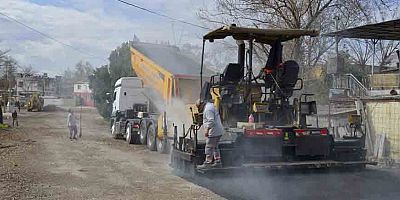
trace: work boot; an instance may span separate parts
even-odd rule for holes
[[[213,163],[205,161],[202,165],[198,165],[197,168],[198,169],[206,169],[211,168]]]
[[[211,165],[213,168],[221,168],[222,166],[222,164],[220,160],[216,161]]]

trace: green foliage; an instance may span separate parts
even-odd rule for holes
[[[101,67],[96,69],[93,74],[90,78],[90,89],[91,87],[93,93],[93,97],[96,103],[96,107],[101,115],[105,118],[109,118],[111,113],[111,102],[108,103],[107,100],[108,96],[107,93],[112,93],[113,88],[112,85],[110,74],[108,70],[108,67],[109,66],[105,65]]]
[[[109,63],[110,61],[109,67],[110,75],[112,83],[113,83],[121,77],[136,76],[136,75],[132,69],[131,63],[130,48],[132,42],[131,41],[129,42],[125,42],[121,44],[122,45],[118,47],[110,53],[109,58]]]
[[[131,62],[130,48],[132,41],[122,43],[120,47],[118,47],[110,53],[109,58],[109,66],[105,65],[101,67],[96,69],[93,74],[90,78],[90,88],[92,89],[94,97],[96,103],[96,107],[101,115],[105,118],[109,118],[111,114],[112,105],[111,98],[107,103],[107,99],[111,97],[106,94],[108,93],[113,94],[113,85],[120,77],[137,76],[132,69]]]

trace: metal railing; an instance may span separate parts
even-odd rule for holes
[[[368,96],[369,93],[367,88],[353,75],[351,74],[343,74],[345,75],[334,76],[332,82],[332,89],[341,89],[346,90],[348,96],[351,97],[363,97]]]

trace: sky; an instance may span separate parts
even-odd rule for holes
[[[61,75],[65,69],[72,68],[81,60],[89,61],[95,68],[107,63],[109,53],[123,42],[133,39],[135,34],[143,42],[168,41],[172,44],[181,44],[186,43],[201,44],[201,36],[207,31],[202,29],[169,20],[126,5],[114,0],[0,0],[0,13],[3,13],[64,43],[72,46],[80,51],[67,47],[26,28],[14,22],[9,21],[6,17],[0,15],[0,50],[12,50],[8,53],[13,57],[23,66],[31,65],[36,72],[44,72],[54,75]],[[170,16],[204,26],[197,16],[198,9],[211,6],[213,0],[126,0],[126,1]]]

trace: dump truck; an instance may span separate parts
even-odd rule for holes
[[[144,93],[149,101],[149,110],[147,115],[141,116],[140,120],[130,123],[127,129],[132,130],[134,135],[138,135],[140,143],[146,145],[148,149],[162,153],[168,153],[173,140],[173,121],[175,125],[182,124],[187,124],[191,118],[191,113],[187,112],[187,108],[194,104],[198,96],[197,91],[201,88],[199,63],[174,46],[168,45],[154,44],[137,42],[132,44],[130,49],[131,53],[131,61],[132,67],[138,78],[140,78],[144,85],[145,91]],[[205,74],[211,74],[209,70],[205,70]]]
[[[112,95],[112,99],[108,101],[111,103],[112,102],[112,110],[111,114],[110,123],[111,133],[112,137],[116,139],[123,138],[130,144],[139,144],[140,142],[138,133],[133,130],[135,128],[134,124],[139,124],[142,117],[148,117],[149,99],[144,95],[145,89],[144,91],[143,83],[141,79],[137,77],[122,77],[116,81],[114,87],[114,91]]]
[[[28,100],[27,105],[27,111],[31,112],[32,111],[41,111],[43,110],[44,100],[39,93],[34,93],[32,94],[31,94]]]
[[[352,116],[350,122],[352,134],[341,138],[337,138],[329,132],[328,128],[308,124],[306,117],[317,113],[316,101],[312,100],[312,94],[301,94],[294,97],[294,91],[300,92],[303,87],[303,81],[299,76],[299,64],[293,60],[284,61],[282,57],[283,51],[282,43],[305,36],[314,37],[318,36],[318,31],[314,30],[272,29],[263,29],[240,27],[233,25],[217,29],[206,34],[203,38],[203,50],[206,43],[231,37],[238,42],[238,63],[228,63],[222,74],[213,75],[202,87],[199,96],[204,102],[212,102],[219,111],[225,131],[219,144],[222,161],[222,167],[214,168],[196,168],[205,161],[204,151],[206,147],[202,129],[202,113],[194,113],[192,117],[193,123],[185,129],[174,126],[174,139],[171,158],[171,167],[187,172],[206,173],[221,170],[272,168],[315,168],[339,166],[363,167],[367,164],[376,164],[366,159],[365,136],[359,116]],[[253,57],[254,45],[264,45],[270,47],[265,66],[259,71],[253,73]],[[204,50],[201,61],[204,63]]]

